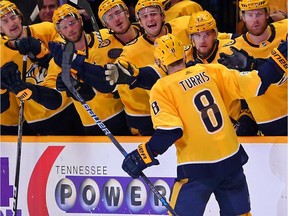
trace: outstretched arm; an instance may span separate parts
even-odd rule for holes
[[[150,66],[143,67],[139,68],[136,66],[128,62],[122,60],[118,60],[117,64],[107,64],[107,70],[105,71],[106,79],[110,84],[110,85],[121,84],[125,84],[129,85],[131,89],[137,88],[136,87],[145,89],[150,90],[159,78],[161,78],[161,74],[154,67]]]
[[[23,100],[27,100],[32,99],[46,108],[52,110],[56,109],[60,107],[62,103],[62,99],[61,95],[57,90],[42,86],[35,85],[26,82],[21,79],[20,73],[18,69],[18,65],[13,62],[8,62],[1,67],[1,88],[4,89],[4,88],[13,93],[19,98]]]

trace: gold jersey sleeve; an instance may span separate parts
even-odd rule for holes
[[[56,30],[56,29],[53,23],[49,22],[41,22],[41,23],[30,25],[29,28],[31,35],[32,36],[42,41],[48,49],[48,42],[51,41],[57,40],[58,37],[60,37]]]
[[[182,128],[183,132],[183,136],[175,143],[177,148],[178,164],[193,163],[211,163],[223,160],[237,152],[239,148],[237,137],[228,115],[227,109],[232,101],[238,98],[249,97],[253,97],[257,95],[258,88],[261,83],[256,71],[254,71],[248,74],[242,75],[237,71],[228,69],[223,66],[216,64],[211,64],[207,65],[198,65],[190,67],[158,80],[152,88],[150,98],[151,114],[153,122],[154,128],[167,130],[177,128]]]
[[[182,1],[181,1],[173,5],[169,8],[166,11],[165,9],[166,22],[168,22],[173,19],[178,17],[185,16],[189,16],[193,13],[195,13],[199,11],[203,11],[203,9],[200,4],[197,3],[197,2],[186,0]]]

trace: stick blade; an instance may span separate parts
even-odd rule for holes
[[[65,45],[62,58],[62,72],[61,76],[62,80],[69,90],[70,88],[71,90],[72,84],[70,78],[71,65],[74,52],[74,43],[72,42],[67,42]]]

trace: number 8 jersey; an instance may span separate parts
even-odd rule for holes
[[[150,96],[151,114],[154,128],[166,130],[180,128],[183,130],[183,136],[175,143],[177,151],[178,165],[192,164],[195,163],[199,164],[214,163],[227,159],[237,153],[240,147],[237,137],[228,115],[229,107],[232,101],[236,99],[254,97],[258,95],[258,91],[261,81],[256,71],[245,74],[235,70],[230,70],[223,66],[218,64],[205,64],[191,67],[185,69],[160,79],[156,83],[152,88]]]

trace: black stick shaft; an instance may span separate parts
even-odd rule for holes
[[[75,97],[82,105],[89,114],[100,128],[109,138],[112,142],[122,154],[125,158],[128,154],[125,150],[109,130],[105,125],[98,117],[83,98],[74,87],[71,82],[70,76],[71,65],[74,49],[74,44],[71,42],[67,42],[64,49],[62,61],[62,74],[61,76],[62,80],[67,87]],[[174,210],[169,204],[166,200],[159,192],[144,173],[142,171],[141,176],[150,189],[157,197],[170,213],[175,216],[178,216],[176,212]]]
[[[24,101],[22,100],[20,100],[19,117],[18,125],[17,144],[17,153],[16,164],[15,179],[14,186],[13,205],[13,215],[16,216],[17,216],[18,196],[19,187],[20,171],[21,158],[22,146],[22,137],[23,131],[24,111]],[[22,76],[22,80],[24,81],[26,80],[27,60],[27,55],[24,55],[23,57]]]

